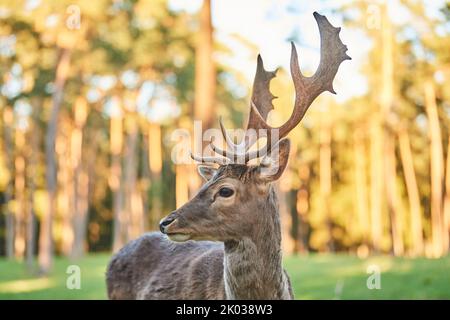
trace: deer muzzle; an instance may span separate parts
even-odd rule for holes
[[[185,233],[177,232],[176,230],[172,230],[177,228],[176,223],[177,225],[177,217],[178,219],[176,212],[173,212],[165,218],[163,218],[160,222],[159,226],[160,230],[162,233],[167,235],[172,241],[181,242],[186,241],[190,239],[190,235]]]
[[[171,215],[169,215],[161,220],[159,224],[160,231],[165,234],[168,232],[166,230],[169,225],[175,221],[175,217],[174,217]]]

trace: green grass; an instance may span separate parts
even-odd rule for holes
[[[438,299],[450,299],[450,256],[434,260],[397,258],[386,256],[373,257],[363,260],[354,256],[342,255],[321,255],[316,255],[289,257],[285,259],[285,265],[290,275],[297,299]],[[106,266],[109,258],[109,254],[95,254],[73,262],[64,258],[56,258],[54,271],[50,277],[33,277],[27,273],[23,264],[11,261],[0,260],[0,299],[106,299],[104,276]],[[66,289],[67,267],[73,264],[81,267],[81,290]],[[368,265],[377,265],[381,271],[381,290],[369,290],[366,284],[367,278],[371,275],[366,273]]]
[[[296,299],[450,299],[450,255],[444,258],[431,260],[422,258],[418,259],[397,258],[389,256],[378,256],[365,259],[360,259],[354,256],[344,255],[311,255],[313,256],[290,257],[286,259],[285,265],[290,275]],[[367,280],[372,274],[367,272],[370,265],[379,266],[381,281],[381,289],[368,289]]]
[[[105,271],[109,258],[109,254],[97,254],[85,257],[76,261],[72,261],[66,258],[56,258],[52,274],[48,277],[39,277],[30,275],[23,264],[17,262],[11,261],[0,260],[0,299],[106,299],[105,278]],[[71,275],[66,273],[67,268],[71,265],[76,265],[80,267],[81,275],[81,288],[71,290],[67,289],[66,284],[67,278]]]

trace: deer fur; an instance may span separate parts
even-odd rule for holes
[[[220,167],[192,200],[167,217],[174,220],[176,231],[190,234],[192,240],[206,240],[175,243],[160,233],[149,233],[129,243],[114,256],[108,267],[107,277],[108,297],[112,299],[293,299],[293,294],[288,275],[282,268],[281,235],[278,201],[271,180],[277,177],[278,173],[265,177],[260,167],[231,164]],[[222,184],[233,184],[236,191],[234,203],[214,204],[210,198]],[[281,172],[286,167],[289,145],[286,139],[284,152],[280,152]],[[207,240],[221,241],[220,243]]]

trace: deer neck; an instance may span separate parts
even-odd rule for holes
[[[270,189],[267,199],[259,204],[257,209],[260,217],[253,227],[251,232],[245,237],[239,240],[225,241],[224,270],[225,292],[227,299],[284,299],[289,298],[289,292],[287,280],[283,272],[282,265],[281,242],[281,232],[277,196],[272,186]]]

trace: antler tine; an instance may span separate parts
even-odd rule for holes
[[[335,94],[332,83],[340,65],[343,61],[352,59],[346,54],[347,48],[339,37],[340,28],[336,28],[330,24],[326,17],[314,11],[314,17],[318,25],[321,40],[320,63],[314,75],[310,77],[305,77],[301,72],[299,68],[297,52],[294,43],[291,43],[292,47],[291,56],[291,73],[294,84],[296,94],[294,108],[291,117],[281,126],[277,128],[273,128],[267,124],[262,114],[258,110],[257,106],[252,105],[252,110],[255,114],[255,126],[268,130],[267,134],[270,136],[272,130],[278,129],[280,139],[286,136],[302,119],[307,110],[318,95],[325,91]],[[269,138],[267,143],[270,144]]]
[[[249,152],[246,153],[245,158],[245,162],[247,162],[253,159],[259,158],[264,156],[267,154],[268,150],[268,145],[266,144],[257,150]]]
[[[230,150],[231,151],[226,151],[218,147],[214,144],[213,139],[211,139],[210,144],[209,144],[212,150],[216,153],[231,160],[233,160],[235,156],[235,154],[234,152]]]
[[[228,158],[227,153],[227,152],[220,148],[216,146],[215,146],[213,141],[211,141],[209,145],[210,145],[211,149],[216,153],[220,155]]]
[[[259,138],[258,134],[256,134],[256,131],[264,126],[258,126],[258,119],[254,119],[259,116],[263,116],[264,121],[267,117],[269,112],[273,109],[272,100],[276,98],[270,91],[270,82],[276,75],[277,70],[271,71],[266,71],[263,62],[261,55],[258,55],[257,62],[257,66],[254,80],[251,100],[250,102],[251,106],[258,105],[256,113],[250,107],[250,111],[247,126],[247,130],[242,140],[239,144],[235,144],[234,142],[227,133],[221,117],[219,118],[219,122],[222,134],[225,139],[227,146],[230,150],[226,152],[212,145],[213,150],[216,149],[217,153],[227,157],[232,160],[246,158],[249,156],[248,151]],[[255,134],[250,135],[248,134],[251,129],[255,129]],[[254,157],[254,152],[250,154]]]
[[[194,155],[191,151],[191,155],[190,153],[192,159],[198,162],[205,163],[215,163],[220,165],[224,165],[229,163],[229,159],[228,158],[209,156],[200,156]]]
[[[222,119],[220,116],[219,121],[219,122],[222,134],[225,139],[227,146],[231,149],[234,154],[239,154],[240,150],[244,150],[242,154],[248,150],[251,146],[246,143],[246,138],[245,136],[241,143],[235,144],[230,136],[227,134],[226,129],[222,121]]]
[[[211,149],[216,153],[232,161],[240,161],[244,160],[245,163],[253,159],[262,157],[266,155],[267,153],[267,145],[262,146],[262,147],[257,150],[251,151],[246,151],[245,153],[239,154],[232,151],[225,151],[219,147],[215,146],[213,142],[211,142],[210,145]]]
[[[270,91],[270,82],[276,75],[277,69],[273,71],[269,71],[265,70],[263,60],[261,56],[262,55],[258,55],[257,62],[257,66],[252,90],[251,103],[257,105],[258,113],[264,118],[262,119],[267,119],[268,113],[275,108],[273,106],[272,100],[276,98]],[[247,126],[247,129],[254,129],[256,130],[264,127],[259,127],[257,119],[254,119],[256,115],[250,110]]]
[[[238,149],[237,148],[237,146],[229,136],[226,131],[226,129],[222,121],[222,117],[219,118],[219,123],[222,134],[225,139],[227,146],[232,150]]]

